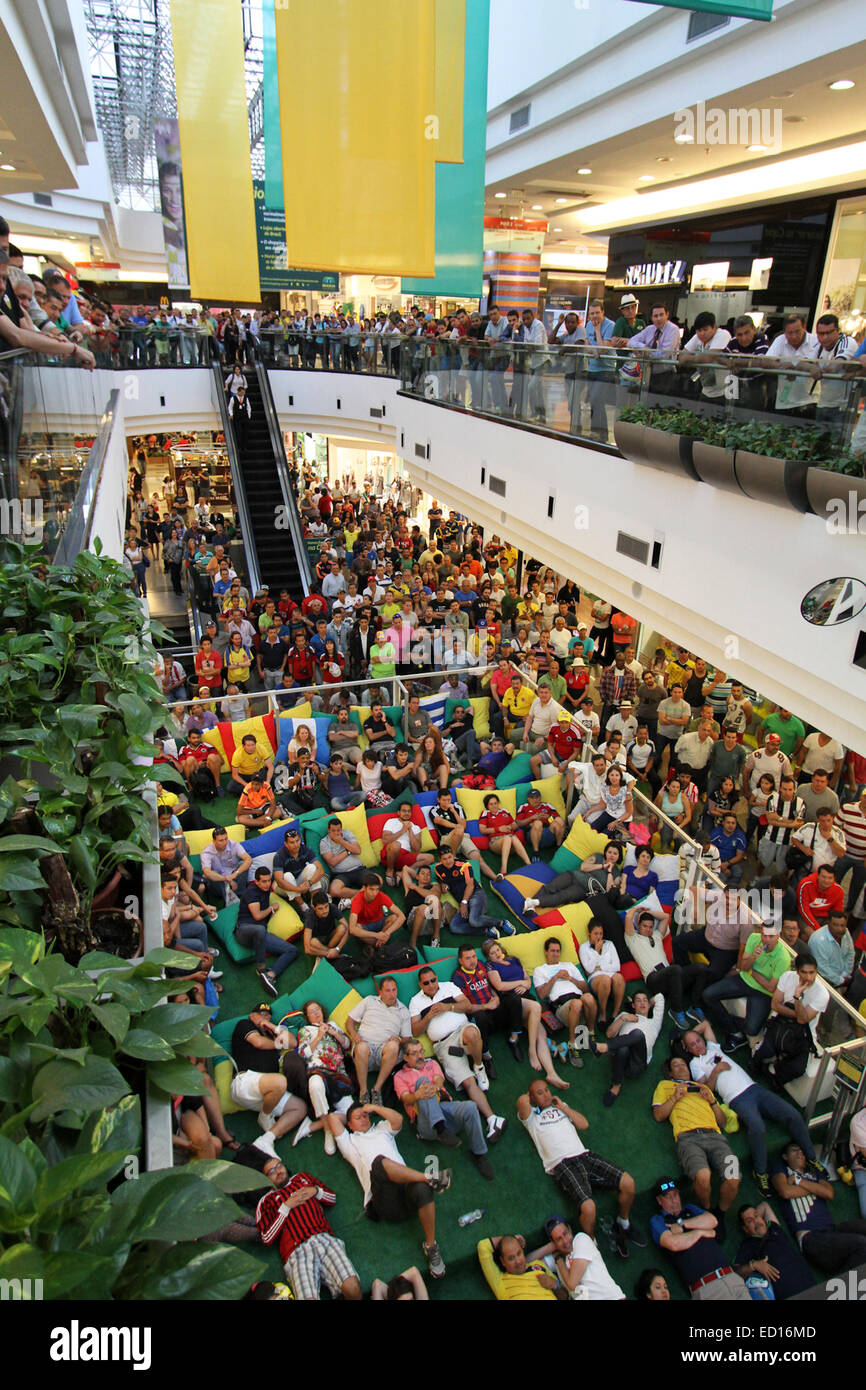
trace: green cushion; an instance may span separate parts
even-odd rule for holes
[[[299,1011],[307,1001],[315,999],[330,1013],[348,993],[352,986],[344,980],[328,961],[320,959],[310,976],[284,999],[277,1000],[273,1007],[273,1017],[276,1019],[291,1011]]]
[[[446,700],[445,723],[449,724],[453,718],[454,710],[459,707],[472,708],[468,698],[462,698],[456,699],[448,698]]]
[[[402,706],[383,706],[383,712],[386,718],[394,726],[396,739],[400,740],[402,736],[403,710]],[[350,720],[356,724],[363,731],[364,724],[369,716],[369,710],[365,708],[363,722],[357,709],[353,708],[350,712]]]
[[[527,752],[516,752],[495,779],[497,788],[504,789],[515,787],[521,783],[528,783],[532,775],[530,756]]]
[[[211,1031],[211,1035],[214,1041],[223,1048],[231,1055],[230,1043],[234,1029],[238,1021],[244,1016],[242,1015],[231,1019],[220,1021],[213,1026]]]
[[[303,837],[306,845],[318,855],[319,842],[327,835],[327,828],[331,813],[319,810],[306,814],[311,818],[305,822],[302,816],[300,820]]]
[[[219,911],[215,920],[209,924],[210,929],[225,948],[233,960],[240,964],[247,963],[255,959],[255,953],[252,948],[241,945],[235,938],[234,931],[239,911],[239,906],[234,904]]]
[[[578,870],[582,861],[579,857],[562,845],[555,852],[550,861],[550,866],[557,874],[565,872]]]

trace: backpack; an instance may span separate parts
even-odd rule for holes
[[[368,977],[371,972],[370,962],[353,956],[341,954],[328,963],[340,974],[344,981],[351,983],[355,980]]]
[[[374,975],[407,969],[419,964],[416,950],[412,947],[403,945],[393,945],[389,944],[384,947],[378,948],[371,948],[368,956],[370,973]]]
[[[193,773],[191,779],[191,792],[196,800],[207,802],[216,798],[217,792],[213,777],[208,769],[199,766]]]

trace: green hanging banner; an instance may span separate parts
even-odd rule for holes
[[[275,14],[275,0],[263,0],[262,13],[263,39],[263,127],[265,178],[265,205],[269,210],[284,212],[284,199],[279,96],[277,70]]]
[[[765,21],[772,21],[773,0],[631,0],[636,3],[650,3],[697,12]]]

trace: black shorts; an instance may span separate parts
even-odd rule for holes
[[[618,1191],[624,1173],[622,1169],[590,1150],[586,1150],[583,1154],[562,1160],[551,1174],[559,1189],[578,1206],[591,1199],[592,1191],[597,1189]]]
[[[371,1167],[371,1204],[377,1217],[384,1221],[395,1222],[403,1221],[434,1200],[433,1191],[427,1183],[395,1183],[388,1178],[384,1168],[384,1158],[378,1154]]]
[[[331,872],[331,877],[338,879],[346,886],[359,889],[363,886],[363,876],[368,872],[363,866],[347,871],[341,871],[339,867]]]

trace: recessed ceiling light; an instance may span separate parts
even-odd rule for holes
[[[538,204],[536,205],[532,205],[532,209],[530,210],[538,211],[543,210],[543,205]]]
[[[569,202],[569,199],[565,197],[558,197],[554,200],[556,204],[565,204]]]
[[[16,166],[8,163],[3,163],[0,167],[3,171],[15,171]]]
[[[665,163],[672,162],[672,157],[668,156],[660,156],[656,158],[656,162]]]
[[[764,144],[758,143],[750,144],[747,148],[747,152],[764,152],[767,148]]]
[[[830,90],[839,91],[849,90],[856,85],[854,81],[850,79],[839,79],[828,84]]]
[[[564,229],[561,227],[555,227],[551,230],[556,233],[562,233]]]
[[[694,135],[684,132],[682,132],[675,135],[674,138],[675,142],[679,144],[685,144],[694,143]]]
[[[497,199],[505,199],[508,195],[504,192],[498,192],[493,196]]]
[[[582,176],[587,176],[592,174],[592,169],[588,167],[583,167],[578,169],[578,174]]]
[[[641,176],[640,175],[638,182],[642,183],[646,183],[655,181],[655,176],[646,174]]]
[[[784,123],[793,124],[805,123],[807,118],[802,115],[791,115],[783,117]]]

